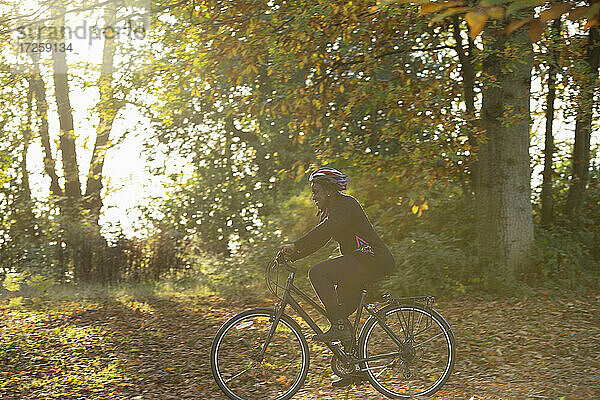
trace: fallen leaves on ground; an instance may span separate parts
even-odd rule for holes
[[[264,304],[226,300],[216,296],[173,296],[169,298],[137,299],[126,301],[45,301],[34,305],[14,307],[5,302],[0,303],[0,399],[225,399],[214,382],[210,370],[209,358],[211,342],[220,325],[238,312]],[[600,294],[581,297],[486,300],[475,298],[439,302],[436,307],[452,326],[457,339],[457,360],[451,380],[432,399],[600,399]],[[385,398],[367,384],[347,389],[330,388],[329,353],[309,340],[312,349],[310,370],[306,383],[293,399],[380,399]],[[305,330],[306,337],[313,336]]]

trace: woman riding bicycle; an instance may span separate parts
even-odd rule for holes
[[[282,250],[292,261],[308,256],[322,247],[332,238],[338,242],[341,255],[314,265],[309,272],[309,278],[314,289],[326,309],[331,326],[327,332],[313,336],[314,340],[328,342],[339,340],[344,341],[352,339],[351,325],[347,318],[358,306],[361,295],[361,289],[365,284],[379,279],[393,272],[395,264],[393,256],[373,228],[361,206],[355,198],[340,192],[347,187],[346,175],[335,169],[326,167],[318,169],[311,173],[309,180],[312,184],[312,198],[319,210],[320,223],[295,242],[281,246]]]
[[[319,209],[320,223],[305,235],[293,243],[281,245],[282,250],[267,268],[267,283],[273,294],[281,300],[275,307],[250,309],[233,316],[218,331],[211,347],[211,370],[220,389],[232,400],[271,399],[290,399],[304,384],[309,368],[309,346],[298,322],[284,312],[287,306],[291,306],[316,334],[315,339],[326,342],[332,353],[331,368],[340,378],[332,382],[333,387],[343,387],[366,380],[379,392],[390,398],[410,398],[429,396],[443,386],[451,374],[455,360],[455,339],[451,329],[442,316],[432,308],[433,297],[389,298],[381,305],[366,304],[363,308],[368,315],[355,343],[352,328],[358,328],[360,317],[352,327],[347,318],[356,308],[362,298],[361,287],[392,272],[395,260],[373,228],[360,205],[353,197],[340,193],[346,186],[346,176],[334,168],[319,168],[311,174],[309,180],[312,184],[312,197]],[[279,257],[285,252],[293,261],[307,256],[326,244],[332,238],[337,241],[342,255],[319,263],[310,269],[309,276],[314,289],[324,305],[331,327],[324,333],[293,296],[299,295],[321,314],[322,309],[301,290],[293,284],[296,270]],[[278,267],[284,267],[288,277],[284,287],[278,278]],[[343,341],[343,346],[331,342]]]

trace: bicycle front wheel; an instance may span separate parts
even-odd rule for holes
[[[287,315],[282,316],[261,360],[260,354],[273,324],[274,314],[272,309],[260,308],[243,312],[229,319],[220,329],[214,339],[211,350],[211,367],[214,379],[222,391],[230,398],[236,400],[260,400],[264,399],[283,400],[289,399],[300,389],[307,375],[309,364],[309,352],[307,343],[297,323]]]
[[[360,358],[365,360],[364,365],[371,384],[381,393],[391,398],[411,398],[415,396],[428,396],[439,390],[448,379],[452,371],[455,360],[455,340],[453,332],[441,315],[434,310],[416,305],[399,305],[391,304],[377,312],[383,319],[382,322],[371,316],[362,330],[359,341]]]

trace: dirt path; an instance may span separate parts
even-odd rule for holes
[[[165,299],[94,302],[46,302],[31,306],[8,307],[7,302],[0,303],[0,399],[225,399],[216,386],[211,376],[208,358],[212,339],[218,328],[227,318],[244,309],[260,305],[228,301],[215,297],[178,297]],[[433,399],[582,399],[600,399],[600,294],[574,299],[533,299],[486,301],[471,298],[436,304],[436,308],[447,318],[457,337],[457,361],[452,378]],[[345,399],[384,399],[367,384],[347,391],[330,388],[329,355],[312,352],[308,381],[294,399]]]

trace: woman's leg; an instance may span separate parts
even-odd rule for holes
[[[345,255],[324,261],[313,266],[309,272],[309,278],[315,291],[326,309],[331,320],[335,320],[344,319],[356,309],[360,300],[361,293],[360,290],[363,285],[380,277],[380,274],[370,269],[364,265],[354,257],[349,255]],[[337,294],[336,292],[335,285],[337,285]]]
[[[358,307],[362,294],[361,290],[364,286],[385,276],[385,273],[369,268],[351,256],[348,256],[349,260],[348,264],[349,268],[346,270],[349,278],[341,280],[337,287],[337,295],[340,303],[342,304],[343,308],[344,317],[347,317],[353,313]]]
[[[343,309],[338,302],[335,286],[337,283],[337,277],[343,270],[343,263],[339,262],[340,257],[321,262],[313,266],[309,271],[309,278],[314,290],[327,311],[328,317],[331,321],[343,318]]]

